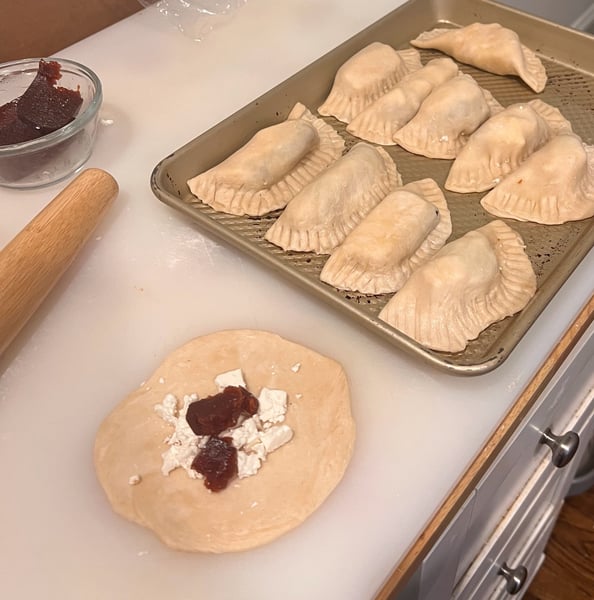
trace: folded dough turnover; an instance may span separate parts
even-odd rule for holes
[[[487,119],[503,109],[488,91],[480,87],[470,75],[460,74],[439,86],[424,100],[415,116],[393,136],[394,141],[410,152],[432,158],[450,159],[455,157],[467,141],[468,137]]]
[[[521,166],[510,174],[481,200],[481,204],[489,213],[501,217],[547,224],[558,224],[588,218],[594,215],[594,146],[587,146],[576,134],[568,133],[555,136],[541,148],[528,157]]]
[[[492,188],[506,175],[517,168],[528,156],[541,147],[554,135],[563,131],[571,131],[571,125],[557,109],[536,98],[528,103],[513,104],[489,119],[473,133],[454,161],[445,184],[445,188],[452,191],[463,193],[484,191]]]
[[[383,149],[360,142],[327,169],[296,196],[289,204],[265,234],[265,239],[286,250],[311,251],[320,254],[329,253],[344,240],[346,236],[387,194],[401,183],[401,178],[392,159]]]
[[[416,114],[421,104],[434,88],[457,75],[458,71],[457,65],[450,58],[439,58],[430,61],[422,68],[406,76],[393,88],[385,94],[381,96],[354,118],[347,127],[348,132],[364,140],[384,145],[394,145],[393,135],[402,127]]]
[[[394,292],[400,289],[415,268],[424,263],[444,245],[452,230],[450,214],[444,195],[435,181],[431,179],[423,179],[406,185],[391,192],[373,209],[333,252],[321,271],[320,279],[336,288],[358,291],[368,295]]]
[[[219,164],[189,180],[188,185],[192,193],[215,210],[231,214],[259,216],[283,207],[309,182],[342,154],[345,142],[332,127],[313,115],[304,105],[297,103],[285,121],[260,130],[242,147]]]
[[[536,291],[536,278],[521,237],[504,222],[496,220],[447,244],[430,260],[416,270],[399,292],[394,295],[379,314],[379,318],[424,346],[438,351],[457,352],[464,350],[469,340],[475,339],[487,326],[523,309]]]
[[[339,120],[347,123],[367,106],[380,96],[392,88],[398,81],[411,72],[422,67],[419,52],[414,48],[398,51],[386,44],[379,42],[373,42],[358,52],[345,62],[337,71],[330,93],[324,102],[318,109],[319,114],[326,116],[334,116]]]
[[[545,68],[534,52],[521,43],[517,33],[496,23],[485,24],[475,23],[459,29],[434,29],[423,33],[410,42],[415,47],[437,49],[453,57],[461,62],[498,75],[517,75],[535,92],[540,92],[544,89],[547,79]]]

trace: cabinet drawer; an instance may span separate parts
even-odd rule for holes
[[[475,595],[477,589],[481,586],[504,547],[512,552],[514,546],[522,546],[530,533],[550,505],[558,506],[564,497],[579,462],[580,453],[585,450],[586,444],[581,444],[575,456],[565,469],[554,468],[547,455],[541,462],[535,472],[496,528],[489,541],[478,554],[456,588],[455,595],[456,600],[481,597]],[[594,391],[592,387],[594,383],[594,372],[584,383],[576,398],[582,402],[574,412],[567,426],[583,440],[588,438],[594,430]]]
[[[535,405],[510,439],[499,456],[478,484],[468,536],[469,541],[460,559],[459,573],[464,573],[479,551],[485,539],[489,537],[540,461],[546,458],[550,462],[551,450],[541,442],[542,433],[549,429],[555,434],[564,434],[569,428],[569,421],[583,399],[583,388],[591,381],[594,370],[594,335],[586,336],[576,346],[564,362]]]
[[[554,503],[559,501],[559,497],[556,493],[559,483],[559,479],[556,473],[551,470],[548,460],[543,460],[530,480],[494,531],[456,587],[453,597],[457,600],[467,600],[485,597],[477,594],[477,590],[484,589],[485,580],[494,579],[493,569],[498,557],[526,544],[535,528]]]
[[[573,481],[579,466],[588,450],[588,446],[593,443],[594,433],[594,372],[584,391],[585,398],[582,404],[574,416],[575,424],[571,429],[577,432],[580,438],[580,445],[574,458],[568,468],[570,472],[570,476],[564,479],[561,495],[566,496]]]
[[[528,589],[529,584],[541,563],[544,549],[554,526],[557,517],[563,503],[560,501],[556,504],[538,505],[539,510],[531,516],[529,527],[521,527],[494,553],[488,559],[487,567],[481,580],[470,589],[465,589],[464,594],[454,595],[455,600],[463,597],[473,600],[508,598],[519,598]],[[519,592],[512,596],[506,589],[507,581],[501,573],[502,566],[511,570],[517,570],[522,567],[526,569],[527,575],[522,584]]]
[[[563,504],[562,502],[557,506],[552,506],[524,547],[520,549],[516,556],[501,556],[499,564],[494,565],[499,569],[504,564],[513,569],[524,567],[527,573],[526,579],[517,593],[513,594],[508,591],[506,579],[501,574],[497,577],[494,591],[491,596],[476,595],[476,600],[483,597],[487,597],[491,600],[509,600],[522,598],[529,588],[531,583],[545,559],[545,550]],[[488,594],[488,585],[485,590]]]

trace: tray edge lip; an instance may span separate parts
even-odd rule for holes
[[[310,68],[316,63],[357,37],[362,36],[381,22],[400,12],[406,13],[419,5],[426,5],[433,9],[432,17],[442,21],[449,20],[439,14],[444,7],[434,0],[408,0],[402,4],[338,44],[294,73],[183,144],[156,163],[151,173],[150,184],[152,192],[160,201],[185,215],[190,220],[233,247],[238,248],[259,261],[271,265],[287,279],[298,282],[299,286],[323,300],[344,315],[348,313],[357,325],[364,327],[406,355],[447,374],[459,376],[474,376],[486,374],[501,366],[510,356],[556,293],[548,294],[539,303],[539,313],[530,319],[520,336],[513,334],[506,336],[507,345],[502,350],[493,352],[493,344],[487,348],[483,358],[478,362],[463,364],[451,362],[419,344],[393,328],[386,332],[387,324],[374,323],[375,329],[369,323],[370,317],[348,309],[340,299],[325,293],[307,280],[298,272],[288,274],[288,268],[279,263],[273,255],[267,255],[250,241],[246,241],[228,233],[219,223],[189,209],[193,205],[167,191],[160,183],[165,175],[166,166],[180,154],[187,152],[199,139],[224,124],[240,118],[241,114],[264,97],[285,85],[287,81]],[[465,0],[469,3],[477,6],[488,5],[496,10],[511,14],[517,14],[531,21],[542,22],[563,31],[564,35],[586,34],[494,0]],[[569,271],[567,277],[577,268],[587,254],[587,249]],[[563,64],[568,68],[594,75],[577,67]],[[446,4],[445,9],[450,10],[450,6]]]
[[[433,352],[422,347],[393,328],[371,317],[354,311],[349,305],[333,295],[330,290],[326,291],[322,288],[315,285],[299,273],[288,273],[288,269],[272,255],[267,254],[249,241],[245,241],[227,233],[225,227],[214,221],[202,216],[188,203],[165,190],[159,183],[164,174],[165,168],[175,154],[175,151],[157,163],[151,173],[150,180],[151,190],[158,200],[181,213],[193,223],[203,228],[211,234],[233,247],[238,248],[259,262],[274,267],[275,271],[281,273],[285,279],[291,281],[339,311],[341,315],[351,316],[351,321],[373,333],[396,349],[408,356],[447,374],[465,377],[483,375],[500,366],[510,355],[521,338],[503,351],[487,357],[480,362],[468,364],[459,364],[440,357]]]

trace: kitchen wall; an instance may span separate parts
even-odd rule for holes
[[[0,22],[0,62],[23,58],[48,56],[126,17],[142,8],[138,0],[93,0],[80,2],[79,0],[33,0],[1,1],[2,15]]]
[[[76,0],[20,0],[16,2],[3,2],[0,24],[0,62],[28,57],[47,56],[133,13],[142,8],[138,0],[94,0],[90,2],[80,2]],[[498,0],[502,3],[565,25],[585,30],[589,28],[594,34],[594,0]]]
[[[585,30],[594,26],[594,1],[590,0],[497,0],[500,2],[529,13],[534,14],[563,25]]]

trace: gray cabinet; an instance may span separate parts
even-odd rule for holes
[[[594,435],[594,325],[591,325],[558,370],[461,508],[426,557],[404,591],[397,596],[397,600],[469,600],[521,598],[543,561],[546,544],[577,469],[588,448],[588,442]]]

